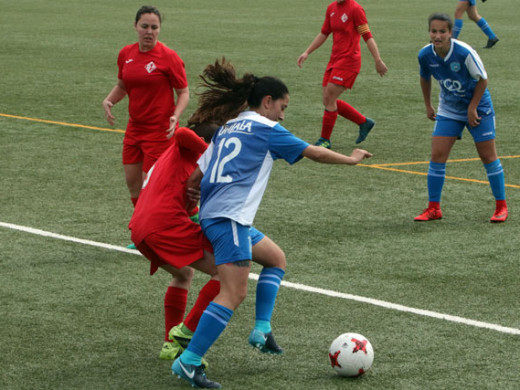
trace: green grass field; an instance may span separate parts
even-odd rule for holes
[[[497,117],[497,147],[505,170],[510,218],[505,224],[489,224],[495,203],[469,133],[454,147],[443,195],[443,220],[419,225],[412,220],[427,204],[426,182],[432,123],[426,119],[419,84],[417,53],[428,41],[426,17],[433,11],[453,12],[457,1],[361,0],[389,73],[380,79],[364,43],[362,72],[353,89],[343,97],[378,124],[363,146],[375,155],[358,167],[327,166],[303,161],[292,167],[278,161],[254,224],[284,248],[288,261],[286,281],[292,283],[281,288],[273,320],[276,337],[287,353],[278,357],[259,355],[246,344],[254,319],[254,279],[250,284],[250,294],[208,355],[208,376],[228,389],[516,389],[520,387],[520,265],[519,261],[520,141],[518,134],[519,71],[517,4],[515,0],[479,2],[477,7],[501,39],[493,50],[481,50],[487,39],[467,18],[460,38],[477,48],[485,64]],[[189,389],[188,385],[171,375],[170,363],[157,359],[163,336],[162,300],[169,278],[164,272],[148,277],[148,264],[142,257],[123,251],[130,238],[127,224],[132,211],[121,164],[122,131],[109,131],[100,103],[117,80],[117,51],[136,40],[132,22],[140,1],[0,0],[0,86],[0,180],[0,389]],[[195,109],[197,77],[205,65],[224,55],[242,72],[278,76],[287,83],[292,95],[284,126],[311,143],[318,137],[321,123],[321,80],[331,41],[311,55],[301,70],[295,61],[319,31],[328,1],[284,0],[156,1],[164,16],[160,40],[175,49],[185,62],[193,99],[181,122]],[[356,381],[337,377],[328,364],[327,347],[338,334],[350,331],[364,334],[376,350],[373,369]],[[356,127],[339,119],[332,140],[334,149],[347,154],[355,147]],[[116,130],[127,126],[126,100],[115,107]],[[196,275],[190,304],[207,278]],[[294,284],[337,292],[336,296],[298,288]]]

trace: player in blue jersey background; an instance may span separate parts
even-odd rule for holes
[[[453,38],[457,39],[462,29],[463,25],[463,16],[466,12],[469,18],[469,19],[476,23],[477,25],[488,38],[487,44],[483,48],[490,48],[494,46],[499,40],[498,38],[491,28],[487,21],[483,17],[479,15],[476,4],[476,0],[458,0],[457,6],[455,10],[455,21],[452,34]],[[485,0],[481,0],[484,2]]]
[[[428,18],[430,43],[421,49],[418,57],[420,68],[420,83],[426,108],[426,116],[435,122],[433,134],[431,158],[427,178],[429,205],[414,221],[427,221],[443,218],[440,206],[441,195],[446,174],[446,163],[452,148],[457,139],[461,137],[463,131],[466,127],[473,137],[478,154],[486,170],[491,189],[495,199],[495,210],[490,222],[504,222],[508,216],[505,192],[504,172],[496,151],[495,140],[495,114],[490,94],[487,88],[488,78],[485,68],[478,54],[468,45],[452,38],[453,22],[447,14],[435,13]],[[439,105],[436,113],[431,101],[431,77],[439,81],[440,88]]]
[[[220,384],[207,378],[201,365],[202,357],[225,329],[234,311],[246,297],[249,272],[251,268],[251,244],[250,229],[267,184],[274,160],[283,159],[292,165],[304,157],[322,163],[354,165],[373,155],[363,149],[356,149],[348,156],[315,145],[311,145],[295,136],[279,124],[289,103],[289,91],[283,82],[273,77],[258,78],[249,73],[238,79],[232,65],[224,59],[206,67],[202,79],[206,88],[199,98],[199,113],[206,107],[208,112],[218,111],[235,112],[239,115],[217,130],[208,149],[199,160],[199,165],[188,181],[187,188],[200,188],[201,198],[200,217],[202,229],[212,244],[221,284],[220,293],[207,307],[187,348],[172,366],[172,372],[195,386],[203,388],[221,388]],[[269,319],[284,272],[267,274],[264,280],[263,307],[257,306],[257,319],[261,313]],[[269,321],[257,321],[249,339],[250,344],[262,350],[270,340],[271,331]],[[203,123],[211,118],[198,118]]]

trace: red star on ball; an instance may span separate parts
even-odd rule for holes
[[[363,353],[367,354],[366,346],[367,344],[367,340],[358,340],[353,338],[352,341],[353,342],[356,344],[352,352],[355,353],[359,352],[360,351],[365,352]]]
[[[338,362],[338,357],[340,353],[340,351],[337,351],[333,354],[332,355],[329,351],[329,357],[331,365],[334,368],[336,366],[340,368],[341,368],[341,366]]]

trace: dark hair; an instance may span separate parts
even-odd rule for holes
[[[444,21],[448,23],[448,27],[449,31],[452,31],[453,26],[453,22],[451,18],[448,14],[444,13],[434,13],[429,16],[428,21],[428,29],[430,29],[431,23],[434,20]]]
[[[254,108],[260,106],[262,99],[266,96],[271,96],[273,100],[277,100],[286,96],[289,92],[287,87],[279,78],[268,76],[266,76],[259,79],[256,79],[252,90],[248,97],[247,101],[249,106]]]
[[[266,96],[270,96],[275,100],[282,98],[289,93],[285,84],[277,78],[269,76],[258,78],[251,73],[246,73],[242,78],[238,79],[233,65],[223,57],[220,61],[216,60],[214,64],[209,64],[200,76],[202,82],[199,86],[206,88],[203,92],[199,93],[199,106],[189,120],[189,124],[212,122],[222,125],[236,116],[248,106],[256,108],[260,106],[262,99]]]
[[[197,124],[193,124],[189,127],[200,137],[203,137],[206,143],[210,143],[213,136],[216,130],[220,127],[218,124],[211,122],[205,122],[203,123]]]
[[[160,24],[162,21],[161,15],[159,11],[156,7],[152,6],[141,6],[137,12],[136,15],[135,19],[135,23],[137,24],[142,15],[145,14],[152,13],[158,16]]]

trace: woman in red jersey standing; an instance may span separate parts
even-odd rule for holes
[[[138,38],[138,42],[126,46],[120,51],[117,62],[118,66],[118,82],[103,101],[105,116],[110,125],[114,125],[115,118],[110,109],[128,94],[129,100],[129,118],[123,142],[123,163],[127,185],[132,202],[136,204],[145,175],[159,157],[168,147],[172,136],[181,115],[189,103],[189,92],[184,63],[175,51],[158,41],[162,18],[158,9],[151,6],[142,6],[137,12],[134,25]],[[175,101],[174,90],[177,97]]]
[[[360,36],[364,39],[375,63],[377,73],[382,77],[387,71],[387,67],[382,60],[375,40],[370,31],[364,9],[355,0],[336,0],[328,6],[324,22],[320,32],[314,39],[306,50],[298,57],[297,64],[301,68],[308,56],[323,44],[331,33],[333,37],[332,51],[330,59],[326,69],[322,83],[323,103],[325,108],[323,117],[321,135],[315,145],[331,148],[330,139],[338,114],[343,117],[359,125],[359,135],[355,144],[363,142],[375,123],[372,119],[366,117],[349,104],[337,98],[346,90],[352,88],[361,68]]]

